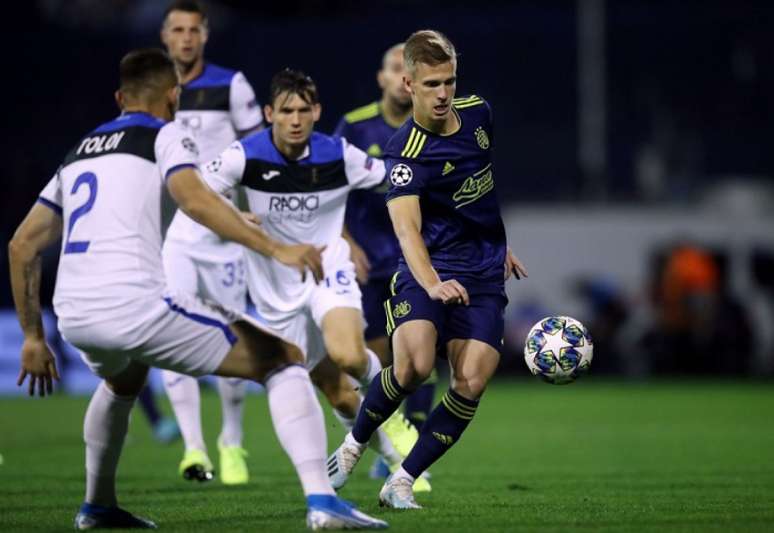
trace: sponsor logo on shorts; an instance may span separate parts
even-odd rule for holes
[[[408,302],[404,300],[396,305],[393,310],[393,314],[395,318],[401,318],[407,315],[411,312],[411,306]]]

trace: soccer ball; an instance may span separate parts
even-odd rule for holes
[[[537,375],[547,382],[554,384],[565,384],[573,382],[580,374],[588,371],[593,355],[593,341],[587,329],[578,321],[568,316],[552,316],[541,319],[533,326],[527,335],[524,352],[526,363],[533,375]]]

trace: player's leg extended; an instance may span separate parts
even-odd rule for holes
[[[367,387],[381,370],[381,363],[376,355],[366,348],[363,333],[364,328],[361,309],[353,307],[334,307],[325,313],[320,323],[326,350],[330,357],[341,369]]]
[[[351,528],[386,528],[386,523],[363,514],[336,497],[327,475],[325,460],[327,441],[322,410],[313,389],[309,375],[303,364],[304,356],[299,348],[260,330],[245,322],[238,322],[231,325],[231,329],[237,334],[238,340],[217,369],[216,374],[225,377],[238,377],[263,383],[266,388],[271,416],[278,439],[291,460],[300,479],[308,503],[307,524],[314,528],[344,527]]]
[[[218,438],[220,478],[223,483],[231,485],[248,483],[249,473],[245,459],[248,453],[242,446],[243,409],[247,391],[247,381],[234,378],[223,378],[217,377],[216,383],[221,401],[222,421],[221,431]],[[198,264],[200,283],[200,294],[205,298],[216,301],[227,307],[242,312],[246,311],[247,291],[244,278],[245,268],[244,261],[241,255],[242,251],[237,247],[239,257],[233,257],[233,245],[226,245],[229,260],[215,263]]]
[[[220,477],[223,483],[229,485],[244,484],[249,481],[249,473],[246,462],[247,452],[242,446],[242,418],[244,402],[247,390],[247,380],[235,378],[223,378],[216,378],[222,409],[222,428],[218,440],[218,444],[220,459]]]
[[[161,370],[163,383],[173,411],[178,421],[185,445],[185,452],[179,466],[179,472],[187,480],[208,481],[214,478],[214,469],[211,461],[208,456],[202,429],[200,409],[200,392],[198,380],[194,377],[168,370]]]
[[[350,376],[346,374],[326,356],[310,373],[313,382],[323,393],[333,408],[334,414],[347,432],[352,430],[363,398],[356,388],[357,382]],[[385,433],[379,428],[369,444],[376,452],[386,457],[390,464],[399,465],[403,458],[397,451]]]
[[[162,380],[174,414],[180,427],[185,447],[184,454],[179,466],[179,472],[186,480],[207,481],[214,479],[214,468],[208,455],[203,435],[200,408],[200,390],[198,380],[191,376],[162,369]],[[162,256],[168,287],[173,291],[190,295],[196,294],[200,287],[199,269],[204,269],[187,252],[186,248],[167,240],[162,251]]]
[[[489,380],[496,370],[500,355],[490,344],[474,339],[456,339],[448,342],[448,353],[451,370],[451,385],[436,408],[431,413],[424,425],[417,443],[403,462],[401,468],[387,480],[380,494],[380,502],[384,505],[399,508],[418,508],[410,488],[415,480],[419,476],[453,446],[457,443],[475,414],[481,397]]]
[[[136,362],[130,362],[128,366],[119,373],[102,381],[95,391],[87,409],[84,421],[84,439],[86,446],[86,493],[84,502],[75,519],[75,529],[89,529],[97,527],[126,527],[147,528],[156,527],[152,522],[132,515],[117,506],[115,479],[118,463],[128,428],[129,416],[137,396],[144,385],[149,367]]]
[[[396,411],[407,394],[427,377],[433,368],[437,335],[435,326],[430,320],[411,320],[400,325],[395,332],[393,339],[394,357],[394,365],[384,369],[372,382],[367,392],[352,431],[346,435],[344,442],[333,455],[334,465],[331,471],[336,470],[331,477],[335,487],[343,486],[363,452],[374,432]]]

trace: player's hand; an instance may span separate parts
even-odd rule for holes
[[[367,256],[363,249],[358,244],[351,240],[349,242],[351,251],[350,256],[351,261],[354,263],[356,276],[357,280],[361,285],[367,283],[371,266]]]
[[[518,280],[528,277],[527,270],[521,261],[511,252],[510,248],[508,248],[504,267],[505,267],[504,279],[508,280],[512,274]]]
[[[21,386],[26,378],[30,376],[28,390],[30,396],[34,395],[36,387],[40,396],[42,397],[53,392],[53,379],[60,380],[54,357],[44,340],[40,339],[25,339],[21,353],[21,369],[17,381],[17,385]]]
[[[446,304],[460,304],[469,305],[470,302],[468,294],[466,290],[460,283],[453,279],[451,280],[443,281],[433,286],[427,291],[430,298],[434,300],[439,300]]]
[[[275,259],[288,266],[294,267],[298,269],[302,277],[302,281],[306,281],[306,271],[310,270],[317,284],[324,279],[324,273],[322,263],[322,253],[325,249],[325,246],[318,248],[312,245],[302,244],[296,245],[283,245],[277,248],[273,255]]]
[[[251,212],[239,211],[245,221],[252,224],[259,226],[262,224],[261,218],[257,215]]]

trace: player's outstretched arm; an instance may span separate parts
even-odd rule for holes
[[[398,238],[402,251],[411,272],[415,279],[427,292],[432,299],[439,300],[446,304],[457,303],[469,304],[469,299],[466,289],[456,280],[441,281],[431,262],[427,248],[421,235],[422,222],[418,196],[407,195],[391,199],[388,203],[388,209],[395,233]]]
[[[305,279],[306,269],[310,270],[317,281],[324,279],[321,254],[322,250],[310,245],[287,245],[274,240],[256,225],[251,223],[220,195],[208,186],[194,167],[185,167],[170,175],[167,180],[167,185],[171,195],[185,214],[213,231],[223,239],[237,242],[263,255],[274,258],[283,263],[297,268]]]
[[[54,357],[46,345],[42,323],[39,297],[41,273],[41,252],[60,238],[62,233],[62,220],[60,215],[48,206],[36,203],[19,226],[9,244],[10,277],[15,308],[24,336],[24,341],[21,354],[21,370],[16,384],[20,386],[29,375],[29,394],[33,395],[37,387],[40,397],[53,392],[52,379],[60,380]]]

